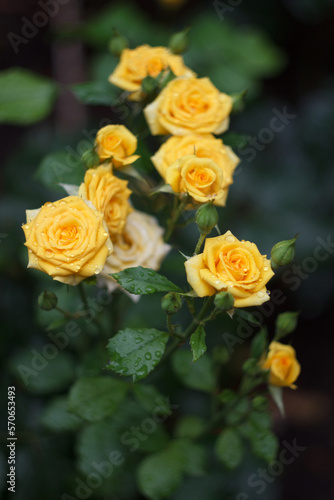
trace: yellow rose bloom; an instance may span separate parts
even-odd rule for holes
[[[112,241],[116,235],[122,233],[125,225],[126,218],[132,209],[129,203],[129,197],[132,191],[127,188],[127,181],[122,180],[112,174],[111,167],[102,165],[94,169],[87,169],[85,176],[84,181],[79,188],[79,196],[92,202],[96,209],[103,213]]]
[[[299,375],[301,370],[300,365],[296,358],[296,354],[294,348],[288,345],[285,345],[275,341],[273,341],[269,346],[269,350],[266,358],[260,363],[262,368],[265,370],[270,370],[269,379],[269,384],[280,387],[287,386],[293,389],[297,387],[293,384]]]
[[[181,158],[167,168],[165,174],[165,182],[170,185],[174,192],[179,193],[188,193],[192,198],[194,203],[206,203],[210,201],[219,206],[224,206],[227,195],[227,185],[225,190],[224,176],[223,172],[217,164],[210,159],[206,158],[199,158],[194,155],[190,155]]]
[[[107,125],[99,130],[96,137],[96,150],[100,160],[105,160],[111,158],[113,165],[117,168],[131,164],[139,158],[139,155],[133,155],[137,147],[137,138],[123,125]]]
[[[113,248],[102,213],[90,207],[79,196],[70,196],[52,203],[48,202],[39,209],[35,210],[27,210],[27,223],[22,226],[25,234],[29,258],[28,267],[43,271],[58,281],[71,285],[76,285],[86,278],[100,272],[104,266],[107,258]]]
[[[186,67],[181,56],[173,54],[167,47],[152,47],[148,45],[143,45],[133,49],[123,49],[120,60],[114,71],[109,77],[109,82],[127,91],[134,92],[131,96],[132,100],[138,100],[142,97],[140,91],[142,80],[147,76],[157,77],[163,70],[169,68],[177,76],[192,76],[195,74],[187,67]]]
[[[220,92],[212,83],[208,78],[200,78],[191,77],[187,78],[176,78],[167,85],[153,102],[148,105],[144,110],[145,117],[151,131],[152,135],[161,135],[170,134],[178,136],[192,134],[220,134],[228,129],[229,123],[229,115],[232,109],[232,98],[226,94]]]
[[[159,149],[151,159],[155,167],[165,180],[165,175],[166,169],[176,161],[182,157],[195,154],[199,158],[208,158],[214,161],[221,169],[224,175],[224,185],[227,187],[233,183],[233,174],[236,167],[240,161],[233,151],[229,146],[224,145],[222,140],[216,138],[210,134],[201,136],[192,134],[184,136],[173,136],[163,143]]]
[[[210,296],[222,291],[226,291],[232,294],[235,300],[234,307],[239,308],[260,305],[270,299],[265,286],[274,274],[271,268],[270,260],[260,253],[256,245],[248,241],[240,241],[228,230],[224,235],[206,239],[203,253],[191,257],[185,263],[187,278],[188,282],[199,297]]]
[[[171,249],[170,245],[166,244],[163,239],[164,230],[160,227],[156,218],[145,213],[134,210],[127,218],[123,234],[117,236],[114,241],[114,247],[113,258],[106,261],[102,274],[98,277],[98,283],[107,286],[110,291],[118,286],[113,278],[109,277],[109,273],[115,273],[130,267],[135,267],[140,266],[154,270],[158,270],[163,259]]]

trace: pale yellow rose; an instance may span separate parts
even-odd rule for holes
[[[101,275],[98,280],[98,284],[106,284],[109,290],[111,291],[118,286],[108,273],[115,273],[130,267],[135,267],[140,266],[154,270],[158,270],[163,259],[171,249],[170,245],[163,242],[163,234],[164,230],[159,226],[158,221],[154,217],[142,212],[134,210],[127,218],[124,232],[115,239],[114,246],[113,258],[106,261],[105,266]]]
[[[137,148],[137,138],[123,125],[107,125],[99,130],[96,136],[96,150],[98,155],[101,160],[111,159],[113,164],[117,168],[131,164],[139,158],[139,155],[133,155]]]
[[[122,180],[113,175],[111,167],[107,165],[102,165],[94,169],[87,169],[85,176],[84,181],[79,188],[79,195],[92,202],[96,209],[103,213],[112,241],[115,236],[122,233],[125,225],[126,218],[132,209],[128,199],[132,191],[127,188],[127,181]]]
[[[104,266],[108,255],[112,252],[113,246],[109,238],[108,230],[104,221],[102,213],[89,206],[79,196],[70,196],[52,203],[48,202],[39,209],[35,210],[27,210],[27,223],[22,226],[25,234],[29,258],[28,267],[43,271],[58,281],[71,285],[76,285],[86,278],[99,273]]]
[[[133,49],[123,49],[120,60],[114,71],[109,77],[109,82],[127,91],[133,92],[132,97],[133,100],[138,100],[142,97],[140,91],[142,80],[147,76],[157,77],[163,70],[169,68],[177,76],[193,76],[194,74],[190,69],[186,67],[181,56],[171,53],[169,49],[165,47],[152,47],[148,45],[143,45]]]
[[[189,155],[179,159],[167,168],[165,174],[165,182],[170,185],[175,193],[187,193],[191,196],[194,203],[202,204],[211,201],[216,205],[224,207],[228,191],[224,181],[224,174],[220,167],[210,159],[206,158],[199,158],[194,155]]]
[[[265,286],[274,274],[271,268],[270,260],[260,253],[256,245],[248,241],[240,241],[228,230],[224,235],[206,239],[203,253],[190,258],[185,263],[186,272],[188,281],[198,296],[210,296],[222,291],[226,291],[232,294],[235,300],[234,307],[239,308],[260,305],[269,299],[269,295]]]
[[[287,386],[294,389],[297,387],[293,383],[295,382],[300,373],[301,369],[300,365],[296,358],[296,354],[294,348],[288,345],[285,345],[275,341],[273,341],[269,346],[269,350],[265,359],[261,361],[260,365],[265,370],[270,370],[269,379],[269,384],[280,387]]]
[[[222,140],[215,138],[212,134],[202,136],[198,135],[174,136],[170,137],[167,141],[163,143],[159,149],[151,159],[155,167],[165,180],[165,175],[166,169],[176,161],[182,157],[195,154],[199,158],[208,158],[214,161],[221,169],[224,175],[224,185],[227,187],[233,183],[233,174],[236,167],[240,161],[233,151],[229,146],[224,145]]]
[[[232,98],[226,94],[220,92],[212,83],[208,78],[197,78],[193,77],[185,78],[180,77],[173,80],[165,87],[155,100],[144,109],[146,120],[150,128],[152,135],[169,134],[178,136],[192,134],[209,134],[207,133],[220,134],[228,129],[229,123],[229,115],[232,109]]]

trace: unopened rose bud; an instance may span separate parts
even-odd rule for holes
[[[295,330],[297,325],[299,312],[284,312],[286,313],[279,314],[276,321],[276,332],[275,339],[277,340],[291,333]]]
[[[182,305],[182,298],[179,294],[174,292],[170,292],[162,298],[161,302],[161,306],[165,313],[169,315],[176,314],[174,313],[178,312]]]
[[[48,311],[52,310],[56,308],[58,302],[58,298],[57,297],[53,292],[45,290],[45,291],[40,294],[38,298],[38,304],[40,308],[46,311]]]
[[[221,311],[228,311],[232,309],[234,305],[234,297],[228,292],[220,292],[215,295],[214,299],[214,303],[215,307]]]
[[[217,225],[218,221],[218,214],[216,209],[213,204],[209,202],[199,207],[197,211],[195,216],[198,227],[201,234],[209,234],[213,228]]]
[[[98,166],[100,162],[99,156],[97,153],[95,148],[93,148],[86,151],[82,154],[81,160],[85,168],[88,169],[93,168]]]
[[[124,36],[118,33],[117,29],[113,29],[113,34],[109,42],[109,49],[112,54],[116,57],[120,57],[121,54],[124,49],[128,48],[129,44],[128,43],[128,39]]]
[[[273,268],[275,269],[280,266],[288,265],[293,260],[295,253],[295,243],[297,238],[297,234],[293,239],[281,241],[274,245],[271,251],[271,263]]]
[[[187,49],[189,44],[188,33],[190,29],[191,28],[187,27],[185,29],[180,32],[173,34],[170,39],[168,45],[170,50],[175,54],[180,54],[184,53]]]
[[[157,91],[159,87],[159,82],[153,77],[149,75],[142,79],[141,87],[144,93],[148,95],[151,95]]]

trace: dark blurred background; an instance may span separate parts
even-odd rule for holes
[[[190,25],[190,47],[184,57],[187,64],[201,76],[209,76],[220,90],[230,93],[248,89],[246,105],[243,113],[234,115],[226,139],[242,160],[237,170],[226,208],[221,212],[220,229],[231,229],[236,236],[256,242],[263,253],[268,253],[276,241],[292,238],[298,232],[295,263],[286,270],[279,271],[271,283],[270,289],[280,288],[287,300],[276,308],[275,315],[286,310],[301,310],[298,327],[291,340],[302,367],[297,391],[285,391],[286,419],[282,419],[273,406],[276,430],[281,441],[295,442],[306,448],[293,464],[287,466],[270,491],[255,496],[262,499],[281,499],[328,500],[334,497],[334,413],[333,404],[334,382],[334,343],[332,309],[334,301],[333,230],[334,171],[333,167],[334,93],[334,2],[330,0],[240,1],[142,1],[121,3],[95,0],[59,2],[59,11],[34,35],[17,45],[17,54],[7,33],[22,35],[22,28],[41,8],[38,2],[27,0],[1,0],[0,11],[1,54],[0,70],[17,65],[60,82],[62,89],[54,107],[46,119],[29,127],[4,124],[0,126],[1,147],[0,256],[1,281],[0,285],[2,329],[0,342],[3,358],[3,382],[0,398],[5,402],[7,385],[16,383],[8,361],[23,348],[29,348],[32,338],[41,334],[43,321],[35,322],[37,296],[48,281],[26,270],[27,257],[21,228],[27,208],[37,208],[47,200],[59,198],[59,192],[43,185],[35,173],[45,155],[60,150],[75,155],[78,142],[86,140],[82,130],[93,130],[103,118],[117,116],[117,112],[102,104],[87,106],[69,89],[72,84],[88,81],[105,81],[117,62],[108,51],[107,45],[113,25],[129,38],[132,47],[145,43],[166,45],[170,34]],[[21,426],[23,439],[29,440],[27,429],[34,428],[34,419],[43,403],[43,398],[31,396],[21,387],[21,406],[17,425]],[[178,235],[185,253],[193,238],[189,232]],[[272,126],[274,116],[278,116],[284,125],[278,132]],[[0,459],[1,468],[6,471],[6,453]],[[45,485],[42,498],[51,498]],[[44,483],[54,484],[56,478],[47,478]],[[167,261],[166,269],[173,267],[173,260]],[[267,322],[272,326],[274,318],[270,317]]]

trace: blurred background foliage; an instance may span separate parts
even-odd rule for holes
[[[226,207],[220,211],[220,230],[230,229],[237,237],[256,242],[262,253],[268,253],[275,242],[298,234],[295,263],[304,275],[295,291],[279,271],[269,287],[282,290],[286,299],[266,321],[272,329],[276,315],[284,310],[301,310],[299,325],[291,340],[302,366],[298,392],[285,392],[287,418],[282,421],[273,405],[274,427],[281,441],[294,439],[307,450],[258,496],[264,500],[304,498],[326,500],[333,495],[334,437],[332,397],[334,389],[332,306],[334,297],[333,255],[310,267],[319,236],[326,241],[333,233],[334,172],[333,167],[333,34],[334,6],[330,0],[240,2],[234,8],[228,2],[186,1],[133,2],[70,1],[26,42],[19,45],[16,54],[7,36],[10,32],[21,35],[25,19],[32,20],[39,7],[35,1],[3,2],[1,6],[0,126],[1,134],[0,266],[2,383],[0,389],[2,442],[6,436],[6,397],[8,384],[17,386],[17,499],[60,499],[63,492],[72,492],[76,477],[85,477],[93,460],[102,461],[104,442],[113,443],[126,457],[125,463],[93,493],[93,498],[140,498],[130,466],[147,452],[160,451],[166,443],[166,429],[161,425],[136,454],[120,448],[119,435],[146,417],[142,406],[135,404],[139,395],[131,394],[113,417],[114,426],[92,422],[83,426],[81,417],[67,413],[65,399],[69,386],[78,375],[97,376],[105,364],[101,349],[113,331],[122,326],[149,326],[164,329],[164,316],[160,312],[160,296],[142,297],[138,308],[122,293],[108,307],[108,318],[104,318],[104,338],[98,338],[94,322],[77,321],[84,334],[73,338],[65,349],[26,387],[16,372],[18,364],[30,363],[32,349],[42,350],[52,333],[63,327],[58,314],[43,312],[37,306],[37,296],[46,288],[57,292],[60,306],[74,312],[82,300],[75,289],[69,290],[40,273],[26,270],[27,254],[21,227],[26,211],[63,196],[57,182],[75,183],[81,179],[80,155],[105,119],[118,123],[129,112],[124,104],[114,105],[120,93],[106,82],[117,62],[107,49],[113,26],[129,39],[131,48],[144,43],[166,46],[171,34],[190,25],[190,46],[183,59],[200,76],[208,76],[221,91],[233,93],[248,89],[244,112],[232,116],[230,131],[223,137],[241,158]],[[241,469],[226,472],[209,457],[201,477],[204,459],[193,450],[200,475],[186,479],[172,500],[234,498],[240,492],[247,492],[247,478],[263,464],[248,453]],[[175,368],[167,385],[161,386],[166,371],[154,380],[164,394],[173,394],[173,403],[182,405],[181,418],[176,426],[174,414],[167,422],[167,432],[183,437],[207,418],[208,395],[194,386],[192,391],[181,386]],[[261,140],[261,130],[269,128],[276,109],[295,117],[265,145]],[[177,284],[184,285],[183,264],[177,251],[173,250],[161,268]],[[238,383],[242,361],[247,356],[248,346],[245,342],[225,369],[230,388]],[[214,321],[208,336],[208,346],[223,345],[222,333],[237,328],[228,318]],[[175,240],[185,254],[191,252],[198,236],[194,224],[177,233]],[[143,137],[140,143],[142,158],[138,168],[150,174],[149,151],[156,151],[159,141]],[[7,455],[4,445],[0,453],[1,478],[7,474]],[[262,150],[250,146],[250,138],[256,138]],[[96,289],[89,288],[91,300],[96,302]],[[0,490],[6,496],[6,481],[1,479]],[[250,162],[249,147],[256,151]],[[292,266],[290,277],[299,274]],[[77,353],[84,353],[89,352],[77,361]],[[49,167],[56,161],[60,170]],[[126,318],[118,312],[127,310]]]

